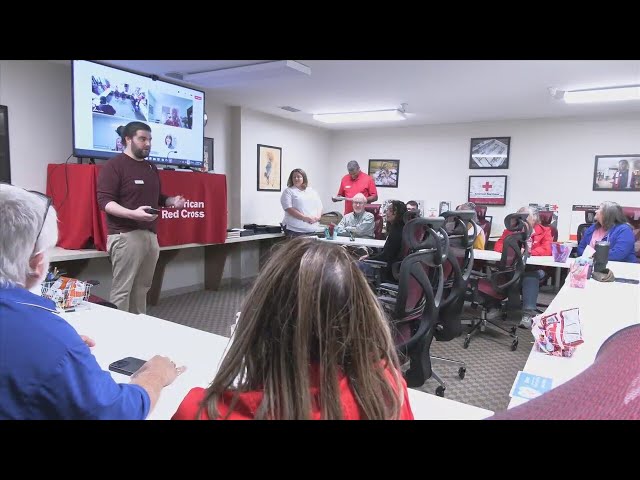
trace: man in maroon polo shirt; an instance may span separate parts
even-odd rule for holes
[[[366,197],[368,203],[372,203],[378,199],[377,190],[373,178],[361,171],[358,162],[354,161],[349,161],[347,167],[349,173],[342,178],[338,193],[332,199],[334,202],[345,201],[344,215],[353,211],[352,199],[356,194],[361,193]]]
[[[148,212],[149,208],[157,209],[161,206],[184,208],[185,200],[182,196],[168,197],[162,194],[159,175],[156,166],[144,159],[150,154],[151,140],[151,129],[147,124],[140,122],[131,122],[124,126],[118,127],[117,131],[126,146],[124,152],[110,159],[101,169],[98,177],[97,196],[99,207],[106,212],[108,230],[107,249],[112,264],[113,280],[110,299],[119,309],[135,313],[146,313],[146,296],[152,282],[156,264],[159,254],[159,247],[156,234],[157,214]]]

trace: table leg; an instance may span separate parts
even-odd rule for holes
[[[174,249],[170,250],[160,250],[158,259],[154,273],[152,284],[147,294],[147,305],[157,305],[162,287],[163,279],[166,265],[179,253],[179,249]]]
[[[72,278],[78,278],[78,276],[87,266],[90,260],[86,258],[85,259],[69,260],[63,261],[51,262],[51,264],[59,269],[66,272],[65,276]]]
[[[556,267],[555,278],[555,292],[558,292],[561,286],[560,284],[561,280],[562,267]]]
[[[218,290],[221,282],[228,253],[233,249],[235,245],[240,245],[240,243],[235,243],[233,244],[221,244],[205,246],[205,264],[204,281],[206,290]]]

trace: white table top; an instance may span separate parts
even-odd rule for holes
[[[351,242],[350,237],[346,236],[337,236],[335,240],[331,240],[324,238],[319,238],[319,240],[330,243],[338,244],[342,245],[363,246],[377,248],[383,248],[386,240],[381,240],[365,238],[356,238]]]
[[[582,325],[584,343],[578,346],[572,357],[567,358],[550,356],[532,349],[523,371],[533,374],[553,379],[553,388],[573,378],[592,364],[599,349],[606,339],[616,332],[630,325],[640,323],[640,286],[615,282],[603,283],[590,279],[584,289],[572,288],[567,281],[544,313],[551,313],[566,309],[579,307]],[[617,262],[609,262],[608,266],[616,277],[640,280],[640,264]],[[524,403],[526,399],[512,398],[509,407]]]
[[[76,312],[60,314],[81,334],[87,335],[97,341],[92,351],[101,367],[107,370],[110,363],[125,357],[130,356],[147,359],[156,354],[169,356],[178,365],[186,365],[187,369],[174,383],[164,389],[155,408],[147,418],[152,419],[169,419],[174,414],[183,398],[191,388],[197,386],[206,387],[213,378],[227,347],[228,339],[224,337],[146,315],[134,315],[94,304],[82,305]],[[410,389],[409,395],[415,419],[480,419],[493,415],[491,411],[464,404],[416,390]],[[117,373],[110,372],[115,381],[127,383],[130,377]]]
[[[547,267],[570,268],[575,259],[573,258],[568,258],[566,262],[560,263],[554,261],[553,256],[531,256],[527,258],[526,264]],[[501,253],[490,250],[484,250],[474,249],[474,260],[483,260],[493,262],[498,262],[501,257]],[[639,265],[625,262],[617,262],[609,261],[606,267],[612,269],[616,274],[616,271],[622,272],[622,277],[628,272],[633,271],[633,265]]]
[[[50,261],[54,262],[84,259],[104,257],[108,256],[107,252],[101,251],[94,249],[69,250],[59,247],[55,247],[50,250]],[[255,241],[266,239],[284,237],[284,233],[270,233],[268,234],[263,234],[232,238],[226,238],[225,244]],[[191,248],[202,247],[210,245],[221,245],[219,244],[209,244],[192,243],[185,244],[159,247],[161,251],[166,250],[182,249]]]

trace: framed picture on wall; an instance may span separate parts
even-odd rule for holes
[[[487,138],[471,138],[469,168],[474,169],[508,169],[509,165],[510,137],[491,137]]]
[[[371,159],[370,158],[368,168],[368,173],[374,180],[375,185],[378,187],[383,187],[398,188],[399,171],[399,160]]]
[[[595,161],[593,183],[593,191],[640,191],[640,154],[629,154],[627,155],[599,155],[595,156]]]
[[[475,203],[477,205],[485,205],[502,206],[506,205],[507,181],[507,175],[501,176],[469,176],[468,201]]]
[[[206,172],[207,171],[214,171],[214,138],[204,137],[203,166],[202,170]]]
[[[281,174],[282,148],[273,146],[257,144],[257,191],[281,191]]]

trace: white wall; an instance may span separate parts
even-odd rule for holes
[[[71,71],[69,66],[45,61],[10,61],[2,60],[0,64],[0,104],[7,105],[9,114],[9,135],[12,183],[26,188],[46,192],[46,166],[50,163],[63,163],[72,152],[71,87]]]
[[[628,115],[607,118],[587,119],[570,118],[547,120],[526,120],[396,128],[372,129],[336,133],[331,144],[330,159],[327,174],[334,181],[336,190],[340,177],[346,173],[346,162],[357,159],[363,171],[367,171],[368,159],[400,159],[399,188],[378,188],[379,200],[394,199],[422,199],[428,202],[451,200],[454,206],[467,200],[468,175],[508,175],[506,207],[488,207],[487,214],[494,216],[492,233],[498,234],[502,232],[504,216],[531,202],[559,204],[559,240],[567,239],[569,234],[571,205],[576,204],[596,204],[609,199],[625,206],[640,206],[640,192],[592,192],[592,183],[595,154],[640,154],[640,115]],[[511,136],[510,167],[505,170],[472,170],[468,168],[470,141],[472,137]]]
[[[286,188],[287,179],[292,169],[301,168],[307,173],[309,185],[318,191],[325,209],[332,205],[330,198],[334,187],[329,188],[333,180],[327,173],[327,165],[331,163],[329,155],[330,149],[331,133],[327,130],[298,123],[246,109],[242,109],[241,126],[242,130],[241,147],[241,184],[242,190],[241,199],[242,223],[279,224],[283,218],[283,212],[280,202],[281,192],[273,192],[257,191],[257,145],[261,144],[282,147],[282,189]]]

